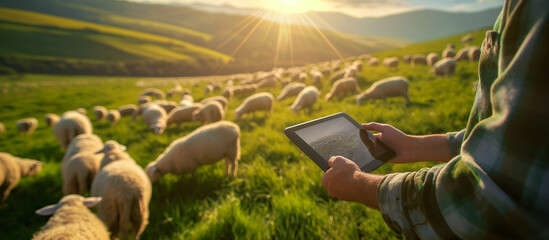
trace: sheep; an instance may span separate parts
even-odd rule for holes
[[[379,60],[378,59],[374,57],[375,58],[370,58],[367,63],[368,66],[377,66],[379,64]]]
[[[44,119],[48,127],[52,127],[59,121],[60,117],[58,115],[51,113],[47,113],[49,114],[46,114]]]
[[[402,59],[403,61],[407,63],[410,63],[411,61],[412,56],[409,54],[405,55],[402,57]]]
[[[81,114],[86,115],[87,114],[87,110],[83,108],[77,108],[75,111]]]
[[[410,102],[408,92],[409,84],[407,79],[403,77],[399,76],[394,76],[377,81],[372,84],[367,90],[360,94],[356,96],[356,100],[357,104],[361,104],[364,101],[370,99],[385,99],[389,97],[393,97],[400,96],[404,97],[409,104]]]
[[[314,70],[310,72],[311,80],[312,80],[312,84],[319,88],[322,88],[322,82],[323,74],[318,70]]]
[[[289,97],[295,96],[299,94],[306,86],[304,83],[290,83],[282,89],[281,93],[277,97],[277,101],[281,101]]]
[[[305,82],[307,78],[307,74],[303,72],[301,72],[298,76],[297,81],[301,82]]]
[[[203,104],[199,103],[195,103],[189,106],[180,106],[175,109],[168,114],[167,121],[167,126],[172,125],[170,124],[175,123],[179,125],[183,122],[190,121],[192,121],[192,116],[194,111],[195,111],[203,106]]]
[[[156,104],[150,104],[148,107],[144,108],[143,113],[143,118],[145,122],[149,128],[153,129],[153,132],[158,135],[163,133],[166,127],[167,118],[167,114],[164,108],[163,108]]]
[[[330,75],[328,79],[330,83],[331,84],[340,79],[343,78],[346,72],[345,70],[342,70],[338,71]]]
[[[420,65],[418,64],[426,65],[427,63],[425,55],[421,54],[416,54],[412,56],[411,65],[413,66]]]
[[[204,95],[208,95],[214,91],[214,86],[211,84],[207,84],[204,88]]]
[[[308,86],[303,89],[298,95],[294,102],[290,107],[290,108],[293,112],[297,112],[302,109],[308,108],[310,111],[316,102],[320,94],[319,90],[314,86]]]
[[[151,97],[149,96],[139,96],[138,99],[137,103],[139,104],[137,105],[141,105],[152,101]]]
[[[190,173],[195,171],[200,165],[212,164],[224,158],[226,164],[225,175],[237,176],[238,164],[240,157],[240,137],[241,135],[239,126],[232,122],[226,121],[222,121],[215,123],[200,127],[189,134],[172,142],[163,153],[158,156],[154,161],[149,163],[146,167],[147,174],[152,182],[154,182],[167,173],[178,174]]]
[[[127,104],[122,106],[121,105],[118,109],[118,113],[119,112],[121,117],[128,116],[130,116],[138,110],[138,107],[134,104]]]
[[[5,125],[4,124],[0,122],[0,133],[4,133],[5,131]]]
[[[120,120],[121,116],[120,112],[119,111],[115,109],[110,109],[112,110],[109,110],[107,115],[107,119],[110,123],[111,126],[114,125]]]
[[[453,75],[455,71],[456,67],[456,61],[452,58],[445,58],[434,64],[435,65],[431,68],[430,72],[434,74],[436,75],[434,76],[444,76],[448,77]]]
[[[102,155],[95,153],[103,148],[103,142],[97,135],[85,133],[87,134],[81,134],[73,139],[67,149],[62,162],[61,169],[63,184],[62,190],[64,195],[75,194],[83,195],[87,191],[89,191],[94,177],[98,171]]]
[[[150,88],[142,92],[139,96],[139,97],[144,96],[154,97],[153,96],[157,99],[162,100],[166,98],[166,94],[162,90],[155,88]]]
[[[108,110],[105,107],[101,106],[94,106],[93,109],[95,115],[97,120],[99,121],[103,121],[106,118]]]
[[[274,103],[274,97],[271,93],[267,92],[261,92],[250,96],[243,101],[241,105],[237,108],[235,110],[236,119],[237,121],[245,114],[253,113],[257,111],[264,111],[268,114],[272,112],[272,110]]]
[[[461,43],[466,46],[471,43],[472,43],[473,39],[473,36],[470,34],[468,34],[464,36],[461,39]]]
[[[204,105],[213,101],[215,101],[219,102],[222,106],[224,110],[227,109],[228,105],[228,101],[225,97],[221,96],[213,96],[215,97],[211,97],[201,100],[203,101],[200,101],[201,104],[205,104]]]
[[[60,239],[88,239],[109,240],[109,233],[104,223],[94,214],[88,209],[98,204],[103,199],[99,197],[91,197],[85,198],[79,195],[72,194],[63,197],[57,204],[46,206],[40,209],[36,210],[36,214],[44,216],[53,215],[43,227],[38,232],[33,235],[33,240]]]
[[[467,47],[460,49],[454,58],[454,60],[459,61],[468,60],[468,52],[474,47]]]
[[[383,61],[385,67],[392,68],[397,68],[398,66],[399,61],[397,57],[388,57],[390,58],[385,58]]]
[[[192,116],[192,120],[195,121],[199,121],[203,123],[201,124],[217,122],[224,119],[225,115],[225,112],[223,107],[219,102],[215,101],[212,101],[206,104],[205,104],[200,108],[194,111]]]
[[[439,60],[438,54],[436,53],[432,52],[428,54],[427,57],[426,56],[428,66],[432,66],[431,67]]]
[[[9,195],[11,190],[19,183],[21,177],[33,176],[41,171],[42,164],[40,161],[22,158],[17,157],[5,152],[0,152],[0,202],[4,202]]]
[[[442,53],[441,57],[444,58],[450,58],[455,57],[455,50],[452,48],[446,48]]]
[[[258,85],[256,84],[249,84],[247,85],[243,85],[237,86],[233,88],[233,94],[236,96],[248,96],[254,93],[258,90]]]
[[[194,98],[189,94],[186,94],[182,95],[181,99],[178,105],[179,106],[189,106],[193,105],[194,101]],[[176,109],[172,110],[173,111]]]
[[[62,148],[66,149],[72,139],[78,135],[84,133],[93,133],[93,127],[90,120],[85,116],[79,113],[72,111],[64,113],[59,121],[54,127],[54,135],[58,140]]]
[[[351,78],[356,78],[358,73],[358,70],[356,66],[350,66],[345,69],[345,73],[343,77],[344,78],[353,77]]]
[[[16,127],[20,133],[32,134],[37,127],[38,123],[38,120],[35,118],[24,118],[26,119],[21,119],[16,122]]]
[[[167,97],[170,98],[182,93],[183,93],[184,90],[183,89],[181,86],[182,85],[176,85],[175,87],[171,89],[166,92]]]
[[[353,92],[358,93],[360,90],[357,82],[356,79],[352,78],[344,78],[334,82],[334,83],[329,93],[325,95],[325,100],[328,101],[334,97],[336,96],[340,96],[344,95],[348,92]]]
[[[128,225],[131,225],[132,232],[131,239],[138,239],[148,224],[149,211],[148,206],[151,198],[152,190],[151,182],[145,172],[125,151],[126,147],[112,140],[108,140],[105,144],[104,148],[96,153],[104,153],[101,163],[100,171],[96,175],[92,183],[91,191],[91,195],[95,197],[102,197],[102,201],[97,206],[98,217],[104,222],[111,234],[111,238],[115,238],[120,234],[121,239],[127,239],[128,235]]]
[[[475,46],[476,47],[473,47],[469,50],[467,56],[468,54],[468,59],[471,61],[479,61],[480,56],[481,52],[480,53],[480,48]]]
[[[229,99],[234,95],[232,86],[226,88],[222,91],[221,96],[226,97],[224,98]]]
[[[277,84],[277,82],[275,78],[273,77],[267,77],[269,78],[265,78],[259,82],[258,83],[258,88],[276,88]]]
[[[153,103],[161,107],[168,113],[174,109],[179,105],[177,102],[173,101],[160,100],[157,100],[153,101]]]
[[[363,67],[363,65],[362,61],[358,60],[354,61],[352,64],[354,67],[355,65],[358,71],[362,71]]]

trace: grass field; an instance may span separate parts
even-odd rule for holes
[[[455,76],[448,78],[436,78],[428,73],[428,66],[413,67],[401,62],[396,71],[382,67],[364,67],[358,79],[362,91],[377,80],[394,75],[406,76],[410,81],[410,96],[412,103],[408,107],[402,98],[373,101],[357,106],[353,96],[330,102],[318,101],[312,112],[292,113],[288,107],[294,99],[288,99],[275,103],[273,115],[268,116],[262,113],[245,117],[238,122],[242,132],[242,155],[237,179],[224,176],[224,161],[199,168],[195,173],[179,176],[167,175],[153,185],[149,224],[142,239],[390,239],[399,238],[385,224],[379,212],[359,204],[339,201],[329,197],[321,183],[322,171],[284,136],[283,129],[291,125],[341,111],[346,112],[360,122],[378,121],[391,124],[407,133],[414,134],[444,133],[464,129],[474,97],[471,83],[477,79],[477,62],[459,62]],[[45,165],[39,175],[23,179],[12,192],[6,203],[0,205],[0,239],[29,239],[49,218],[34,214],[35,210],[49,204],[55,203],[62,197],[61,188],[60,163],[64,153],[52,133],[52,129],[45,126],[43,118],[46,113],[60,113],[85,106],[94,126],[94,132],[105,141],[113,139],[129,147],[127,151],[142,167],[155,159],[172,141],[185,135],[201,125],[194,122],[168,128],[164,134],[158,136],[149,131],[141,119],[134,121],[124,117],[115,127],[103,122],[97,122],[92,116],[91,109],[95,104],[117,109],[121,105],[136,102],[138,94],[144,90],[136,83],[145,83],[166,90],[178,83],[192,90],[195,100],[203,99],[203,82],[197,87],[191,86],[189,78],[152,79],[39,75],[26,75],[20,79],[0,78],[0,121],[6,125],[7,132],[0,134],[0,151],[43,161]],[[458,44],[460,36],[409,46],[399,50],[377,54],[377,56],[401,56],[406,53],[440,52],[449,41]],[[38,129],[31,135],[18,134],[15,129],[15,120],[26,117],[36,117],[39,121]],[[427,163],[409,164],[386,164],[374,172],[380,174],[415,170],[432,165]],[[242,102],[243,98],[230,99],[226,120],[235,121],[234,109]],[[474,32],[475,45],[479,45],[484,36],[483,31]],[[326,77],[322,97],[329,91]],[[269,91],[276,95],[280,92],[280,87]]]

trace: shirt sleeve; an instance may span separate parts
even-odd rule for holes
[[[460,154],[461,147],[465,133],[465,130],[467,129],[464,129],[458,132],[451,132],[446,134],[447,139],[449,148],[452,155],[454,157]]]

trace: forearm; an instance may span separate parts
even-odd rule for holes
[[[354,180],[355,178],[354,186],[356,190],[355,192],[357,195],[355,201],[362,203],[368,206],[379,210],[379,207],[377,197],[378,193],[377,192],[378,185],[381,181],[383,177],[382,175],[378,175],[356,171],[354,174]]]
[[[410,140],[407,147],[407,155],[409,156],[408,161],[411,162],[425,161],[436,162],[448,162],[453,156],[449,147],[448,142],[447,136],[444,134],[435,134],[433,135],[413,136],[409,136]]]

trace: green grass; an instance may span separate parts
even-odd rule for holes
[[[283,129],[288,126],[344,110],[359,122],[377,121],[391,124],[409,134],[429,134],[460,130],[465,127],[474,96],[471,83],[477,79],[477,62],[459,62],[455,76],[447,78],[436,78],[427,72],[428,66],[413,67],[401,62],[396,71],[382,67],[364,67],[358,78],[360,87],[364,90],[376,80],[395,75],[401,75],[410,79],[410,96],[412,104],[408,106],[402,98],[372,101],[357,106],[352,96],[329,102],[319,101],[311,112],[292,113],[289,108],[293,99],[276,102],[272,116],[261,113],[245,117],[238,122],[242,132],[242,157],[239,163],[238,177],[233,179],[224,176],[224,161],[200,167],[196,172],[179,176],[167,175],[153,185],[149,224],[142,239],[394,239],[399,238],[385,224],[379,212],[359,204],[339,201],[329,197],[321,183],[322,171],[284,136]],[[135,103],[138,95],[143,89],[136,86],[136,82],[144,82],[167,90],[177,82],[192,90],[195,100],[204,99],[203,87],[208,78],[195,87],[185,78],[157,79],[38,75],[26,75],[21,78],[0,78],[0,121],[6,125],[7,132],[0,134],[0,150],[19,156],[45,161],[44,171],[34,177],[24,178],[12,192],[6,203],[0,205],[0,239],[29,239],[49,218],[36,215],[32,211],[58,201],[61,197],[60,163],[63,153],[50,128],[44,125],[43,116],[50,112],[60,114],[68,110],[85,107],[94,126],[94,132],[104,140],[114,139],[127,146],[129,153],[141,167],[152,161],[172,142],[199,127],[199,122],[169,127],[163,135],[154,135],[140,119],[134,121],[125,117],[115,126],[97,122],[92,116],[91,109],[95,104],[115,108],[128,103]],[[429,43],[412,45],[399,50],[376,54],[376,56],[401,56],[406,53],[440,52],[447,42],[458,42],[459,36]],[[415,170],[433,165],[428,163],[386,164],[374,172],[381,174]],[[36,117],[39,121],[39,128],[30,136],[16,133],[15,120],[26,117]],[[234,110],[244,98],[232,98],[225,119],[235,121]],[[322,97],[329,91],[325,77]],[[270,91],[276,95],[280,92],[280,87]]]

